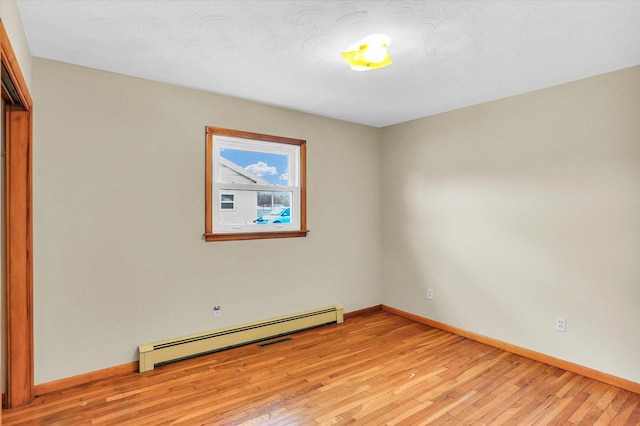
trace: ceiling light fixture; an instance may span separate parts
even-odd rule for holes
[[[347,51],[341,53],[342,57],[346,60],[354,71],[362,71],[380,68],[390,65],[393,63],[388,53],[387,48],[390,41],[387,36],[380,34],[375,34],[367,37],[357,44],[357,48]]]

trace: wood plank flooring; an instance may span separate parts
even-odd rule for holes
[[[640,395],[605,384],[381,311],[349,319],[344,324],[327,326],[292,335],[290,340],[264,347],[254,344],[163,366],[144,374],[132,373],[41,396],[28,406],[2,412],[3,425],[295,425],[342,424],[377,425],[640,425]]]

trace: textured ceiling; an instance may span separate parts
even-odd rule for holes
[[[530,91],[640,64],[640,1],[314,1],[205,1],[17,0],[31,52],[35,56],[251,100],[340,119],[380,127]],[[352,72],[339,53],[371,33],[385,33],[391,40],[389,51],[394,64],[386,68],[364,72]]]

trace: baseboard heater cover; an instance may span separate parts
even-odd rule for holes
[[[155,366],[225,349],[272,338],[323,325],[334,323],[339,324],[343,322],[343,307],[338,305],[323,308],[242,325],[184,337],[145,344],[139,346],[139,372],[154,370]]]

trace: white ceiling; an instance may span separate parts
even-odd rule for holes
[[[640,64],[640,1],[374,1],[368,0],[310,1],[207,1],[17,0],[32,55],[108,71],[178,85],[378,127],[427,116]],[[383,33],[392,39],[389,49],[394,64],[386,68],[362,72],[352,72],[339,53],[371,33]]]

